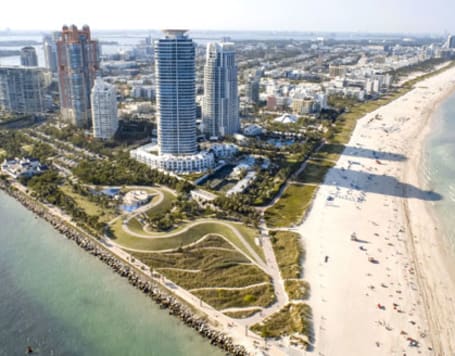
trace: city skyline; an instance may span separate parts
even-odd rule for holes
[[[159,3],[152,6],[144,0],[136,0],[128,5],[133,8],[143,8],[152,11],[135,11],[133,16],[125,15],[125,8],[108,7],[108,16],[99,17],[101,11],[106,13],[106,3],[95,3],[82,0],[81,3],[88,6],[78,6],[70,12],[57,9],[50,0],[44,0],[40,2],[30,2],[26,4],[27,14],[23,13],[24,3],[8,3],[0,15],[1,30],[9,28],[15,30],[52,30],[60,27],[61,23],[90,23],[93,29],[129,29],[190,28],[199,30],[214,29],[212,30],[267,31],[360,32],[381,33],[434,33],[455,32],[455,24],[449,15],[455,11],[455,5],[448,0],[436,0],[431,3],[432,16],[428,18],[429,4],[422,0],[413,1],[407,0],[397,3],[390,0],[382,1],[375,0],[367,3],[356,0],[347,0],[341,4],[333,0],[318,3],[294,0],[285,0],[277,6],[276,2],[253,0],[245,1],[233,0],[224,8],[222,17],[212,15],[219,13],[218,4],[205,0],[197,0],[190,3],[186,2]],[[52,16],[43,21],[40,14],[52,8]],[[20,19],[10,15],[15,13],[21,13]],[[179,7],[180,11],[174,11],[175,6]],[[93,11],[84,11],[89,6]],[[192,13],[191,18],[186,15]]]

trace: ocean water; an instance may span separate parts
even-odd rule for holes
[[[36,355],[170,355],[223,355],[222,351],[213,347],[197,333],[163,310],[102,263],[59,234],[46,222],[38,218],[0,190],[0,356],[25,355],[26,347],[30,345]]]
[[[426,141],[424,151],[423,172],[430,188],[441,194],[443,199],[434,203],[434,209],[441,224],[440,229],[448,240],[455,254],[455,92],[442,103],[434,114],[432,131]]]

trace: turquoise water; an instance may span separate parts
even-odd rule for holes
[[[23,355],[29,344],[37,355],[208,355],[223,355],[221,351],[213,347],[193,330],[187,327],[177,319],[171,316],[96,259],[56,232],[44,220],[38,219],[14,200],[0,191],[0,356]]]
[[[431,188],[443,196],[442,200],[434,203],[435,211],[442,225],[442,229],[453,249],[455,253],[455,92],[442,103],[435,114],[432,131],[426,142],[424,161],[424,175]]]

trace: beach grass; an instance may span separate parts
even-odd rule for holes
[[[271,231],[271,237],[272,245],[277,262],[283,279],[291,279],[300,278],[301,274],[301,266],[300,264],[304,254],[304,250],[300,242],[300,236],[298,233],[289,231]]]
[[[289,280],[289,279],[284,281],[284,286],[290,300],[304,300],[309,298],[310,292],[310,286],[308,282],[303,280],[299,280],[293,279]]]
[[[274,303],[276,299],[272,285],[269,283],[263,285],[232,290],[230,289],[203,289],[195,291],[191,291],[194,295],[201,299],[206,303],[218,310],[234,307],[238,308],[255,306],[266,307]]]
[[[295,304],[293,303],[285,306],[276,313],[268,317],[260,323],[254,325],[250,328],[265,338],[276,337],[281,337],[296,334],[304,335],[311,343],[313,338],[312,325],[312,311],[309,305],[302,303]]]
[[[243,287],[254,284],[266,282],[270,282],[270,278],[260,269],[254,265],[250,264],[246,264],[226,263],[227,264],[214,266],[213,268],[202,270],[198,272],[194,272],[168,269],[160,269],[159,272],[164,275],[175,283],[186,289],[206,288],[207,287],[220,288]]]
[[[308,185],[294,184],[290,183],[279,200],[271,207],[265,211],[265,218],[269,227],[286,227],[298,224],[302,219],[306,210],[310,205],[314,194],[317,187],[313,185]]]
[[[323,181],[325,176],[331,167],[335,166],[335,163],[325,160],[316,160],[312,159],[307,161],[307,164],[305,168],[296,178],[297,181],[301,183],[311,183],[318,184]]]
[[[250,317],[261,311],[262,310],[258,308],[256,309],[250,309],[243,311],[230,311],[224,312],[225,315],[234,319],[241,319]]]

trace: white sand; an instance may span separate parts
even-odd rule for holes
[[[423,140],[428,130],[429,118],[435,106],[455,88],[455,68],[419,83],[415,90],[359,120],[346,152],[341,157],[335,168],[330,170],[315,199],[312,209],[304,223],[298,227],[307,250],[303,277],[310,282],[312,289],[310,301],[314,313],[315,355],[455,355],[455,284],[450,274],[444,241],[435,228],[436,224],[427,208],[436,194],[428,194],[421,182],[419,167]],[[419,348],[409,346],[408,336],[419,341]],[[351,235],[354,231],[363,242],[351,241]],[[368,257],[375,257],[380,263],[370,263]],[[334,197],[333,201],[327,201],[328,196]],[[378,162],[372,151],[377,152]],[[378,308],[378,304],[384,306],[384,310]],[[377,114],[382,119],[373,119]],[[402,155],[394,156],[386,153]]]

